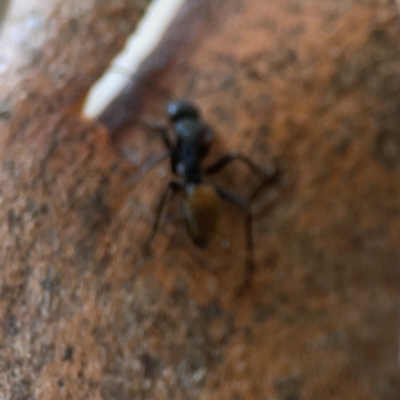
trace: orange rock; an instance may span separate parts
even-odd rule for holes
[[[222,14],[214,13],[213,27],[200,33],[189,52],[182,48],[146,90],[140,90],[141,111],[119,130],[118,140],[111,141],[105,128],[80,118],[80,106],[86,91],[121,46],[142,11],[131,2],[65,2],[52,8],[38,0],[22,11],[14,11],[13,27],[5,26],[5,64],[14,66],[1,74],[0,123],[1,168],[0,173],[0,251],[1,257],[0,310],[1,368],[0,397],[54,399],[195,399],[398,399],[400,392],[397,360],[400,236],[399,47],[398,10],[393,2],[260,0],[231,2]],[[132,186],[125,185],[137,168],[124,159],[123,152],[135,153],[139,164],[161,149],[158,139],[142,129],[142,122],[163,120],[166,97],[186,96],[197,102],[219,139],[211,158],[227,149],[240,149],[262,164],[278,155],[291,184],[278,205],[255,221],[256,263],[255,285],[245,297],[236,299],[234,290],[243,276],[243,235],[236,228],[243,218],[229,207],[220,224],[219,239],[205,253],[194,247],[178,220],[179,208],[172,203],[154,246],[154,256],[144,264],[139,253],[153,216],[152,206],[167,176],[157,169]],[[246,196],[253,182],[241,167],[234,165],[218,178],[218,182]],[[262,211],[268,192],[258,205]],[[136,281],[136,270],[144,266]]]

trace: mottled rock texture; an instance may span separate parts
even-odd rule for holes
[[[6,399],[128,399],[309,400],[332,399],[399,400],[400,380],[397,359],[400,244],[400,24],[396,2],[380,0],[235,0],[219,15],[214,8],[215,26],[197,37],[189,51],[181,50],[143,96],[141,109],[116,137],[104,127],[79,116],[84,94],[121,47],[146,6],[144,1],[105,0],[31,1],[16,1],[3,37],[0,107],[0,397]],[[126,184],[142,162],[162,149],[157,137],[142,128],[141,121],[163,121],[166,99],[185,96],[195,100],[218,137],[211,159],[228,149],[240,149],[262,165],[278,157],[289,186],[284,190],[272,188],[257,200],[255,234],[257,268],[252,289],[240,298],[234,294],[243,277],[244,257],[243,216],[227,205],[215,243],[205,252],[193,247],[180,220],[179,199],[171,203],[153,247],[153,255],[143,264],[141,249],[154,215],[153,206],[169,174],[167,162],[130,186]],[[236,163],[215,179],[245,196],[257,182]],[[278,195],[280,200],[270,209],[267,203]],[[138,162],[132,165],[124,158],[127,153]]]

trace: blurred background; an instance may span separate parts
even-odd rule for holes
[[[390,0],[310,0],[190,1],[187,12],[176,18],[150,57],[128,81],[96,122],[81,114],[88,91],[109,67],[147,10],[147,1],[108,0],[14,1],[4,25],[1,50],[0,141],[0,397],[7,399],[35,398],[42,399],[360,399],[397,400],[400,396],[398,353],[399,328],[400,200],[400,63],[398,3]],[[238,299],[235,291],[243,278],[245,254],[243,216],[230,206],[224,207],[219,235],[205,252],[194,248],[181,222],[181,198],[170,203],[150,258],[144,261],[140,251],[154,219],[154,206],[170,176],[169,164],[163,164],[131,186],[127,184],[145,161],[163,150],[158,138],[144,127],[151,122],[166,122],[165,107],[169,100],[184,97],[196,102],[217,140],[207,163],[229,150],[238,149],[263,166],[278,159],[289,185],[286,189],[270,187],[254,206],[257,216],[254,226],[256,268],[252,290]],[[241,165],[232,165],[213,180],[245,197],[257,183]],[[273,196],[281,197],[273,208],[267,206]]]

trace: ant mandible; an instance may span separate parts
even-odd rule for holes
[[[238,292],[241,293],[250,286],[254,269],[253,242],[252,222],[253,218],[250,206],[251,201],[257,196],[264,186],[276,180],[279,174],[279,170],[273,166],[266,170],[258,166],[246,156],[238,152],[231,152],[226,154],[213,164],[203,168],[201,164],[208,152],[213,138],[212,130],[201,120],[199,111],[191,102],[184,100],[177,100],[168,105],[167,112],[175,137],[171,138],[167,127],[159,125],[152,126],[160,135],[167,150],[161,156],[151,160],[141,169],[141,175],[151,169],[159,162],[168,157],[170,158],[171,170],[179,179],[170,180],[161,195],[155,211],[155,218],[150,232],[143,247],[145,257],[149,255],[151,246],[159,227],[162,214],[167,200],[170,193],[184,192],[185,198],[183,212],[189,234],[195,245],[201,248],[205,247],[216,231],[221,199],[241,209],[245,215],[246,257],[246,268],[244,280]],[[248,201],[227,190],[204,181],[204,176],[213,175],[234,160],[240,161],[249,167],[251,171],[261,177],[261,183],[251,194]]]

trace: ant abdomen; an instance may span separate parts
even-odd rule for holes
[[[185,218],[189,234],[195,244],[203,249],[214,236],[217,228],[220,212],[220,198],[215,188],[210,185],[204,184],[198,184],[196,185],[188,185],[186,188],[186,199],[183,208]]]

